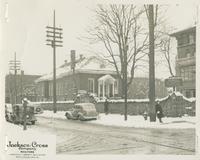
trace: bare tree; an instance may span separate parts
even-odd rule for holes
[[[127,120],[127,93],[128,87],[131,83],[134,77],[136,68],[140,68],[140,64],[138,62],[142,61],[147,54],[145,51],[148,47],[148,35],[146,30],[143,26],[140,19],[144,12],[144,8],[139,8],[133,5],[111,5],[105,6],[99,5],[96,11],[97,19],[97,25],[93,30],[89,32],[95,42],[102,42],[107,52],[106,54],[102,54],[101,57],[102,57],[114,66],[117,73],[117,75],[120,80],[122,85],[121,90],[123,94],[125,101],[125,120]],[[127,75],[130,75],[130,78],[127,78]]]
[[[171,37],[169,36],[165,36],[165,37],[161,39],[161,44],[160,48],[161,52],[164,56],[165,60],[167,63],[167,67],[169,70],[169,72],[171,76],[172,77],[176,76],[175,75],[173,71],[173,67],[172,62],[173,64],[172,60],[173,62],[172,57],[173,57],[172,54],[173,54],[171,48]]]

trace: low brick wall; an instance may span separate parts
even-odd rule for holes
[[[130,115],[134,115],[143,114],[145,110],[146,112],[148,109],[148,102],[128,102],[127,105],[127,113]],[[123,114],[124,112],[124,102],[110,102],[108,106],[108,109],[109,113]],[[104,102],[100,102],[95,105],[98,112],[100,113],[104,113]]]
[[[195,100],[194,103],[184,99],[178,100],[174,100],[170,97],[162,99],[160,104],[163,110],[164,115],[166,116],[175,117],[180,116],[186,114],[188,114],[188,112],[192,112],[188,115],[195,115]],[[148,99],[143,99],[139,100],[129,99],[127,105],[127,111],[128,115],[140,115],[144,113],[146,110],[148,113],[149,107],[149,103]],[[120,114],[124,114],[124,101],[122,100],[110,100],[109,102],[108,109],[109,113]],[[57,110],[60,111],[66,111],[73,107],[74,102],[72,101],[58,101],[57,104]],[[53,110],[53,103],[51,102],[37,102],[35,103],[39,103],[44,110]],[[102,113],[104,113],[104,101],[99,101],[99,102],[95,104],[95,105],[97,112]],[[187,111],[188,106],[190,108],[192,108],[192,110]]]
[[[66,101],[60,101],[62,102],[57,102],[56,107],[57,105],[57,111],[66,111],[70,109],[74,105],[73,101],[68,101],[70,102]],[[53,110],[53,103],[51,102],[36,102],[37,104],[41,104],[40,105],[43,109],[44,110],[51,110],[49,111]]]
[[[148,102],[128,102],[127,107],[127,111],[129,115],[136,115],[144,113],[145,109],[147,112],[148,108]],[[108,106],[109,112],[109,113],[122,114],[124,113],[124,102],[114,102],[110,101]],[[73,102],[70,102],[70,103],[66,101],[64,102],[65,101],[61,102],[57,102],[57,111],[66,111],[73,107]],[[36,102],[39,103],[44,110],[53,110],[53,103],[51,102]],[[102,113],[104,113],[104,102],[102,101],[95,104],[95,105],[97,112]]]

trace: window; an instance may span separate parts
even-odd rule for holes
[[[51,82],[49,85],[49,95],[52,96],[53,94],[53,84]]]
[[[59,86],[60,86],[58,82],[56,85],[56,94],[59,95]]]
[[[194,89],[190,89],[185,91],[185,96],[188,98],[195,97],[196,95],[195,90]]]
[[[88,92],[93,93],[94,93],[95,89],[94,91],[94,79],[93,78],[89,78],[88,81]]]
[[[183,80],[184,81],[195,80],[195,66],[190,66],[186,67],[181,68],[180,72],[181,71],[180,73]]]
[[[180,36],[178,41],[178,45],[184,45],[189,43],[189,35],[188,34],[184,34]]]
[[[190,50],[188,48],[184,51],[186,51],[186,57],[189,58],[191,54],[190,55]]]
[[[188,58],[194,56],[195,51],[195,47],[191,46],[184,46],[186,47],[182,47],[178,48],[178,59],[184,58]]]
[[[44,96],[44,83],[41,87],[41,95]]]
[[[189,43],[192,44],[196,41],[195,40],[194,34],[190,34],[189,37]]]
[[[114,83],[114,94],[118,94],[118,81],[117,79]]]
[[[103,86],[104,85],[100,84],[100,97],[104,96],[103,95]]]
[[[196,90],[192,90],[193,96],[194,97],[196,97]]]

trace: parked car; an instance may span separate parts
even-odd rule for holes
[[[7,121],[12,122],[16,124],[20,124],[19,123],[23,124],[25,119],[24,114],[24,108],[22,104],[13,104],[15,105],[6,104],[5,107],[5,117]],[[35,124],[36,120],[37,121],[35,116],[34,115],[34,107],[30,105],[27,105],[26,114],[26,122],[28,123]]]
[[[78,103],[74,105],[71,110],[66,112],[65,115],[67,119],[82,120],[82,121],[85,120],[96,120],[98,116],[98,114],[96,110],[95,105],[91,103]]]
[[[38,102],[34,103],[36,102],[30,102],[32,101],[28,100],[28,105],[30,105],[34,107],[34,114],[42,114],[44,112],[42,107],[41,104],[37,103]]]

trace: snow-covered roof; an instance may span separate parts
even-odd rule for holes
[[[192,31],[195,31],[196,27],[197,26],[188,26],[187,28],[183,28],[174,32],[175,33],[170,34],[171,36],[175,36],[175,37],[180,34]]]
[[[196,98],[192,97],[193,98],[188,98],[186,97],[181,93],[177,91],[176,92],[172,92],[170,95],[170,96],[174,95],[178,97],[181,97],[185,100],[191,102],[195,102],[196,100]]]
[[[103,59],[93,56],[88,58],[83,58],[76,63],[75,73],[82,73],[99,74],[116,74],[115,68],[110,64],[105,62]],[[61,78],[65,76],[71,75],[73,73],[71,69],[71,64],[69,63],[65,64],[61,66],[56,69],[56,77],[57,79]],[[44,75],[37,79],[35,82],[48,81],[53,79],[53,74],[51,71],[51,73]]]

